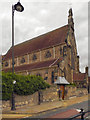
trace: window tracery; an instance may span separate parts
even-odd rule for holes
[[[45,58],[47,58],[51,57],[51,52],[48,50],[45,55]]]
[[[63,52],[61,47],[60,50],[60,55],[62,55],[62,51]]]
[[[21,61],[21,63],[25,63],[25,58],[22,58]]]
[[[34,54],[32,60],[34,60],[34,62],[37,58],[36,54]]]
[[[36,76],[41,76],[41,74],[39,73],[37,73]]]
[[[5,67],[9,66],[8,65],[8,62],[5,62]]]

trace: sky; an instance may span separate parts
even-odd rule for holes
[[[73,11],[74,26],[75,28],[75,34],[77,49],[78,54],[80,57],[80,70],[81,72],[85,72],[85,68],[88,64],[88,0],[79,0],[79,3],[78,0],[20,0],[21,4],[24,6],[24,10],[23,12],[19,12],[15,11],[14,18],[15,24],[15,28],[14,43],[15,45],[20,43],[31,39],[35,37],[43,34],[58,28],[63,26],[67,24],[68,22],[68,11],[71,7]],[[11,34],[12,24],[12,3],[13,5],[15,4],[19,1],[15,0],[1,0],[0,3],[0,24],[1,28],[0,37],[1,41],[0,42],[0,51],[2,51],[0,54],[4,54],[3,55],[8,51],[12,44],[12,38]]]

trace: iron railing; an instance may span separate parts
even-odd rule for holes
[[[89,110],[85,112],[84,111],[83,109],[79,109],[82,111],[80,113],[76,115],[69,118],[68,120],[75,120],[76,117],[76,119],[80,116],[79,120],[85,120],[84,116],[85,114],[90,112],[90,110]]]

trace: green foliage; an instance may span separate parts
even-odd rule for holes
[[[30,95],[41,89],[49,88],[50,86],[49,84],[44,81],[42,77],[33,75],[23,76],[25,75],[18,75],[10,73],[4,73],[3,71],[2,76],[2,99],[4,100],[8,100],[12,97],[11,96],[13,89],[15,93],[19,95]],[[16,82],[16,83],[14,86],[13,83],[14,79]]]
[[[7,100],[10,98],[12,91],[13,86],[12,85],[12,81],[13,77],[11,73],[4,73],[3,71],[2,76],[2,99]]]

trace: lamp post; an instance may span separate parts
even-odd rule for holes
[[[13,87],[12,96],[11,106],[12,104],[11,109],[12,110],[16,110],[15,105],[15,101],[14,90],[14,86],[16,82],[14,79],[13,83]]]
[[[25,8],[21,5],[20,0],[16,3],[18,4],[12,5],[12,75],[14,72],[14,14],[15,10],[19,12],[22,12],[24,9]],[[11,106],[11,110],[15,110],[15,108],[14,95],[12,91],[12,100],[11,104],[12,102]]]

